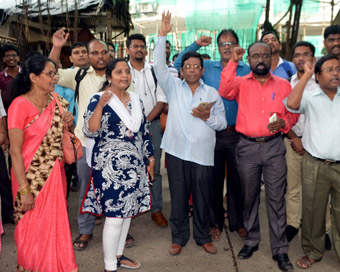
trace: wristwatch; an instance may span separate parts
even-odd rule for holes
[[[148,129],[151,125],[151,122],[148,120],[147,119],[146,124],[146,125]]]

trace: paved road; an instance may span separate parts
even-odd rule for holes
[[[277,268],[277,264],[272,260],[269,243],[268,224],[266,218],[266,213],[263,193],[262,196],[260,214],[262,241],[258,251],[254,253],[253,257],[248,260],[239,260],[235,257],[243,245],[239,236],[235,233],[223,233],[222,238],[216,245],[219,252],[215,255],[209,255],[191,239],[183,249],[181,254],[177,256],[169,256],[168,251],[171,241],[170,228],[158,228],[151,219],[151,214],[149,212],[133,219],[130,232],[135,237],[135,245],[131,248],[126,248],[124,254],[137,259],[142,263],[141,272],[161,272],[165,271],[186,272],[252,272],[281,271]],[[86,250],[82,252],[75,251],[77,263],[81,272],[102,272],[104,268],[101,239],[102,240],[101,236],[103,224],[95,228],[94,236]],[[0,261],[0,272],[11,272],[15,271],[16,265],[16,249],[13,237],[14,230],[14,226],[10,225],[5,225],[5,234],[2,238],[2,255]],[[323,261],[315,264],[307,271],[314,272],[340,272],[340,265],[333,250],[326,252]],[[69,214],[73,238],[78,235],[76,217],[77,203],[78,193],[71,193],[69,199]],[[162,168],[163,182],[164,214],[168,219],[170,212],[170,199],[166,171]],[[290,243],[289,256],[294,265],[302,253],[298,236]],[[295,266],[296,271],[302,271]],[[122,268],[117,271],[123,271]]]

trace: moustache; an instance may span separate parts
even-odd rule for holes
[[[337,48],[339,48],[340,50],[340,46],[338,45],[336,45],[332,47],[332,49]]]
[[[227,53],[231,53],[231,50],[229,49],[225,49],[223,52],[224,54]]]
[[[298,65],[304,65],[306,63],[304,61],[300,61],[299,60]]]
[[[257,68],[262,65],[263,66],[266,68],[268,67],[263,63],[260,63],[256,65],[256,69]]]

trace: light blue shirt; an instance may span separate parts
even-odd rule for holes
[[[78,108],[76,103],[74,103],[74,98],[75,92],[71,89],[59,85],[55,85],[55,87],[54,91],[64,98],[69,102],[68,111],[72,113],[74,117],[74,124],[75,126],[77,122],[78,112]],[[73,114],[73,110],[75,107],[75,114]]]
[[[205,70],[202,78],[204,83],[218,90],[220,85],[221,73],[223,68],[221,60],[215,61],[209,60],[205,60],[203,65]],[[228,100],[222,97],[222,100],[224,104],[226,117],[228,125],[235,125],[237,116],[238,108],[238,103],[234,100]],[[181,66],[181,61],[184,54],[191,51],[196,51],[201,47],[195,42],[187,47],[184,51],[180,53],[174,64],[178,72]],[[236,72],[236,76],[242,76],[246,75],[250,73],[250,67],[246,64],[239,60]]]
[[[297,72],[296,69],[295,65],[293,63],[286,60],[283,60],[280,56],[279,61],[279,62],[274,72],[271,70],[270,70],[273,74],[277,76],[288,80],[291,77]],[[291,72],[290,76],[287,70],[288,70],[288,66],[290,67],[289,71],[291,71]],[[283,63],[285,62],[286,64]]]
[[[168,68],[165,64],[165,49],[166,37],[159,37],[154,52],[154,70],[159,83],[166,95],[169,105],[169,109],[166,127],[161,146],[166,152],[180,159],[206,166],[214,166],[214,153],[216,137],[215,136],[215,130],[221,130],[226,128],[227,124],[223,102],[217,91],[213,88],[205,84],[200,79],[200,84],[193,94],[191,90],[185,81],[171,76]],[[192,116],[191,112],[193,108],[198,106],[202,102],[212,102],[216,101],[210,112],[210,117],[206,122],[200,119]]]
[[[340,90],[339,86],[333,101],[324,93],[320,87],[304,93],[303,94],[299,110],[292,110],[287,107],[287,98],[283,100],[287,109],[292,112],[305,114],[305,127],[302,139],[302,143],[306,151],[316,158],[335,160],[340,162],[340,94]]]

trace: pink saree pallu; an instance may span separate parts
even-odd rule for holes
[[[64,164],[62,158],[61,140],[63,131],[63,124],[59,110],[55,105],[55,101],[53,99],[43,112],[32,120],[24,129],[24,142],[22,148],[22,153],[24,160],[27,181],[29,182],[31,191],[35,201],[34,209],[26,212],[21,212],[21,199],[16,178],[12,170],[12,184],[14,203],[14,216],[17,223],[14,236],[17,247],[17,260],[19,271],[40,272],[69,272],[78,271],[75,259],[67,211],[66,190],[66,180],[64,170]],[[21,102],[21,109],[17,109],[23,111]]]

